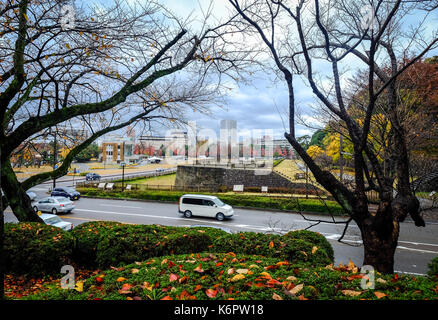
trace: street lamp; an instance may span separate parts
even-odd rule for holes
[[[122,191],[124,191],[124,171],[126,164],[125,162],[121,162],[122,170]]]

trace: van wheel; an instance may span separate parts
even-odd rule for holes
[[[192,216],[192,215],[191,211],[188,210],[184,212],[184,216],[187,218],[191,218]]]
[[[216,215],[216,219],[220,221],[223,221],[225,217],[223,213],[219,213]]]

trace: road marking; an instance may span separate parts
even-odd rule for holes
[[[409,274],[413,275],[422,276],[426,276],[426,274],[411,272],[400,271],[394,270],[395,273]]]
[[[142,207],[130,206],[119,206],[115,205],[103,204],[98,204],[101,206],[113,207],[124,208],[129,208],[142,209]]]

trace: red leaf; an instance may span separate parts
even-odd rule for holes
[[[216,267],[218,267],[224,264],[221,262],[220,262],[216,264]]]
[[[161,299],[159,300],[173,300],[170,296],[166,296]]]

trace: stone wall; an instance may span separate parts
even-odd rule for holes
[[[176,175],[175,186],[183,188],[184,186],[193,187],[197,186],[204,187],[218,188],[224,186],[232,188],[235,185],[243,185],[246,187],[257,187],[266,186],[269,188],[305,188],[305,183],[294,183],[286,178],[272,171],[268,174],[260,175],[255,173],[255,169],[235,169],[216,167],[188,166],[178,166]]]

